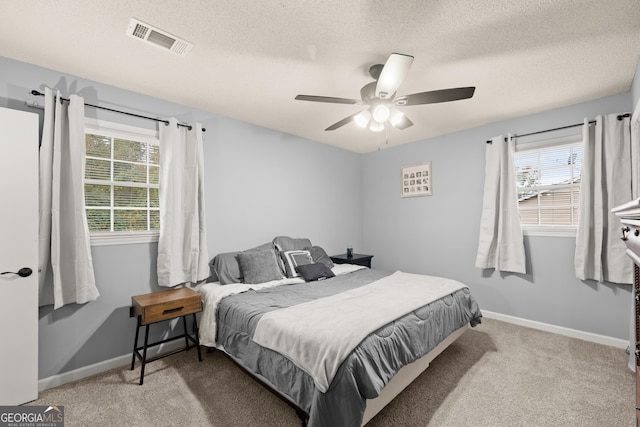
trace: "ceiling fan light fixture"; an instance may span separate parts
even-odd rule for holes
[[[369,129],[374,132],[379,132],[383,130],[384,128],[384,124],[373,120],[370,124]]]
[[[368,126],[371,119],[371,114],[368,110],[364,110],[354,116],[354,120],[357,126],[364,129]]]
[[[372,112],[373,120],[379,123],[383,123],[389,119],[390,115],[390,109],[385,105],[378,105],[373,108],[373,114]]]
[[[389,121],[393,126],[397,126],[401,124],[403,120],[405,115],[401,111],[394,109],[390,112]]]
[[[357,105],[364,109],[350,115],[327,127],[324,131],[333,131],[353,122],[359,127],[376,132],[387,130],[391,126],[399,130],[404,130],[415,125],[406,115],[395,108],[403,106],[433,104],[461,100],[470,98],[474,95],[475,87],[473,86],[434,90],[395,97],[407,74],[414,59],[411,55],[392,53],[384,64],[376,64],[369,67],[369,72],[374,81],[366,84],[360,89],[360,100],[334,97],[311,95],[297,95],[294,99],[299,100],[327,103]]]

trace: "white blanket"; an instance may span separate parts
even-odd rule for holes
[[[247,284],[241,283],[222,285],[218,282],[206,283],[195,288],[201,293],[203,301],[203,311],[199,320],[199,336],[200,344],[210,347],[216,347],[216,337],[217,329],[216,322],[218,305],[222,298],[231,295],[245,292],[251,290],[257,290],[280,285],[300,283],[304,283],[304,280],[300,278],[283,278],[285,279],[267,282],[259,284]],[[347,274],[367,267],[350,264],[336,264],[332,269],[335,275]]]
[[[383,326],[423,306],[465,287],[462,283],[449,279],[401,272],[397,272],[367,285],[331,296],[267,313],[262,316],[255,330],[253,340],[257,343],[284,355],[313,378],[317,388],[322,392],[326,392],[338,369],[344,360],[366,336]]]
[[[231,295],[246,292],[250,290],[257,290],[279,285],[297,283],[304,283],[303,279],[293,278],[272,281],[260,284],[249,284],[239,283],[222,285],[218,282],[206,283],[198,288],[203,300],[203,311],[200,317],[199,324],[199,336],[200,344],[210,347],[216,347],[216,339],[217,327],[216,322],[218,305],[222,298]]]

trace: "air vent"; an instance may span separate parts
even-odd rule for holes
[[[184,56],[194,47],[194,44],[182,39],[178,38],[167,32],[147,24],[132,17],[126,33],[131,37],[135,38],[177,54]]]

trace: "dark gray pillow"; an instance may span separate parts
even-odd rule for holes
[[[302,276],[306,282],[313,281],[322,280],[336,276],[325,264],[321,263],[311,263],[313,264],[300,265],[295,268]]]
[[[244,252],[266,250],[273,250],[273,244],[269,242],[245,251],[240,251],[223,253],[216,255],[211,263],[214,272],[221,284],[224,285],[234,283],[242,283],[243,279],[242,272],[238,263],[237,256],[239,253]]]
[[[325,265],[330,269],[334,267],[334,264],[331,259],[323,248],[319,246],[312,246],[304,249],[310,252],[312,258],[315,263],[321,263]]]
[[[266,250],[262,251],[248,251],[237,254],[238,261],[243,277],[243,282],[249,284],[255,284],[267,282],[274,280],[279,280],[283,278],[280,268],[278,264],[274,250]]]

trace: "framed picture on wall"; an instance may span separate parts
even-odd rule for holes
[[[428,196],[432,195],[432,181],[431,162],[424,162],[422,163],[403,166],[401,169],[401,197],[411,197]]]

